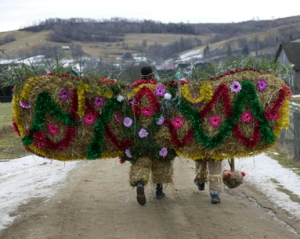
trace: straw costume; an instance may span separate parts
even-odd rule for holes
[[[159,82],[153,78],[153,74],[150,69],[148,73],[143,72],[141,78],[130,85],[123,85],[112,79],[102,78],[95,83],[88,80],[64,74],[59,75],[51,74],[36,76],[25,80],[16,85],[13,98],[13,127],[20,137],[26,150],[40,156],[63,161],[80,159],[87,160],[103,159],[119,157],[121,164],[128,160],[132,165],[130,171],[130,185],[137,186],[137,193],[143,205],[146,201],[140,182],[145,185],[149,180],[150,171],[152,171],[152,182],[159,185],[172,182],[172,162],[176,155],[193,160],[201,164],[201,160],[212,159],[218,162],[227,159],[247,157],[259,154],[275,144],[283,128],[287,128],[289,124],[289,103],[291,92],[288,86],[274,74],[262,72],[252,69],[236,69],[211,79],[200,79],[194,82],[172,81]],[[234,168],[222,173],[222,181],[231,187],[241,184],[241,176]],[[220,177],[215,177],[209,162],[208,169],[210,173],[209,180],[215,179],[219,182]],[[206,169],[199,168],[199,182],[203,182]]]
[[[152,173],[152,181],[156,186],[156,198],[159,199],[163,198],[166,195],[163,191],[163,184],[172,183],[172,179],[173,169],[172,160],[162,160],[154,158],[151,154],[152,148],[150,144],[147,145],[147,150],[141,154],[134,164],[133,163],[130,169],[130,184],[137,187],[137,200],[140,205],[144,205],[146,203],[146,199],[144,191],[144,186],[148,183],[150,174]],[[146,108],[151,106],[150,100],[146,94],[141,97],[140,102],[142,109],[144,109],[144,113],[140,114],[139,121],[143,128],[147,128],[153,119],[152,120],[150,116],[150,112],[153,108]],[[148,82],[154,84],[155,84],[154,74],[151,67],[143,67],[141,70],[140,82],[147,84]],[[139,86],[139,81],[136,81],[133,85],[133,89]],[[164,155],[163,150],[159,154]],[[158,132],[158,136],[162,133]]]

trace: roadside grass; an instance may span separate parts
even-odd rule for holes
[[[279,148],[279,147],[275,145],[275,146],[270,149],[266,151],[266,155],[275,160],[277,160],[280,165],[286,168],[288,168],[290,169],[298,175],[300,176],[300,162],[295,161],[293,158],[289,157],[287,153],[280,149]]]
[[[12,107],[11,103],[0,103],[0,157],[0,161],[6,159],[10,159],[19,158],[31,154],[25,150],[21,141],[20,137],[14,132],[11,121],[12,115]]]
[[[21,140],[19,136],[15,133],[12,126],[10,125],[4,125],[0,130],[0,161],[2,160],[9,159],[13,159],[23,157],[27,155],[31,154],[25,150]]]
[[[300,198],[299,196],[295,194],[291,191],[285,188],[281,185],[280,184],[276,179],[272,178],[271,177],[270,181],[275,184],[276,184],[276,189],[281,192],[284,193],[289,196],[292,201],[298,203],[300,203]]]
[[[0,130],[3,126],[7,125],[11,125],[12,113],[12,104],[10,103],[0,103]]]

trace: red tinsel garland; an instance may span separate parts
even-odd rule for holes
[[[231,117],[232,115],[232,111],[230,99],[227,86],[225,83],[221,83],[217,88],[215,91],[213,96],[210,102],[206,104],[200,113],[201,118],[204,118],[211,110],[217,102],[217,100],[221,97],[222,97],[224,109],[225,109],[225,113],[227,117]]]
[[[85,102],[85,108],[87,112],[92,114],[96,119],[96,120],[98,119],[100,114],[99,113],[92,105],[86,97]]]
[[[152,89],[150,89],[146,87],[142,87],[138,92],[136,95],[136,98],[134,102],[134,113],[137,118],[140,116],[141,112],[141,101],[144,96],[146,96],[152,105],[155,112],[158,112],[160,107],[160,103],[159,102],[151,90]]]
[[[157,81],[154,79],[149,79],[147,80],[141,79],[137,80],[130,86],[133,88],[134,88],[139,85],[144,84],[157,84]]]
[[[20,137],[20,133],[17,125],[13,119],[12,122],[12,123],[15,134],[16,132]]]
[[[236,137],[238,140],[249,148],[250,148],[254,147],[257,143],[260,137],[260,128],[259,123],[255,118],[254,126],[254,130],[252,135],[250,139],[248,139],[244,136],[239,127],[238,124],[235,125],[233,129],[233,132]]]
[[[45,135],[43,131],[36,131],[33,136],[34,140],[34,143],[37,148],[47,148],[48,150],[55,151],[66,150],[72,142],[75,136],[76,132],[76,127],[68,126],[66,129],[64,137],[58,142],[56,143],[51,140]]]
[[[283,104],[286,97],[285,91],[282,89],[280,89],[278,93],[278,97],[274,100],[270,107],[264,111],[264,117],[268,120],[270,120],[274,118],[274,115],[278,113],[280,109]]]
[[[127,139],[126,139],[121,142],[119,142],[115,136],[111,131],[109,127],[106,124],[105,129],[105,133],[108,138],[113,145],[118,149],[124,150],[128,148],[131,145],[132,141]]]
[[[177,131],[172,123],[169,118],[166,118],[164,122],[164,125],[168,128],[171,135],[171,137],[172,143],[176,146],[174,147],[180,148],[184,147],[191,141],[194,136],[194,133],[192,127],[188,132],[183,138],[180,142],[180,139],[178,137]]]
[[[45,135],[43,131],[38,131],[34,132],[33,137],[35,146],[38,148],[46,148],[49,150],[56,151],[63,150],[67,149],[74,139],[77,130],[75,126],[74,127],[70,126],[67,126],[64,137],[58,142],[56,143],[51,140]],[[71,102],[70,113],[76,121],[80,118],[77,116],[78,104],[77,89],[73,89],[72,94],[72,98]]]

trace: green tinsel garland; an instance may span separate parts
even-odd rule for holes
[[[22,140],[24,145],[28,146],[33,143],[33,136],[34,132],[42,130],[44,126],[46,112],[49,112],[50,114],[61,122],[67,125],[71,126],[75,126],[79,125],[79,123],[75,121],[69,113],[62,110],[58,104],[53,100],[48,92],[41,92],[37,97],[35,109],[34,114],[33,123],[29,133]]]
[[[106,105],[105,105],[99,118],[95,123],[94,127],[94,131],[93,140],[86,150],[86,155],[88,159],[96,159],[100,157],[102,153],[102,147],[104,136],[105,126],[111,118],[117,106],[118,101],[114,98],[115,99],[109,99]]]
[[[189,106],[189,104],[183,99],[180,100],[179,109],[183,115],[184,115],[192,121],[192,127],[194,131],[196,137],[199,143],[209,148],[215,148],[221,145],[224,140],[231,134],[234,126],[236,124],[242,113],[246,103],[248,102],[250,108],[253,113],[254,117],[258,120],[260,127],[261,137],[268,143],[273,143],[276,138],[270,127],[269,123],[264,117],[264,112],[259,102],[257,94],[254,87],[253,83],[247,81],[243,81],[241,85],[242,85],[242,89],[239,93],[232,107],[233,111],[233,115],[231,118],[227,118],[221,127],[218,133],[212,137],[209,136],[204,132],[199,112]]]

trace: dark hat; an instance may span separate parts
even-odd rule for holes
[[[154,75],[151,67],[142,67],[141,70],[141,79],[149,79],[154,78]]]

